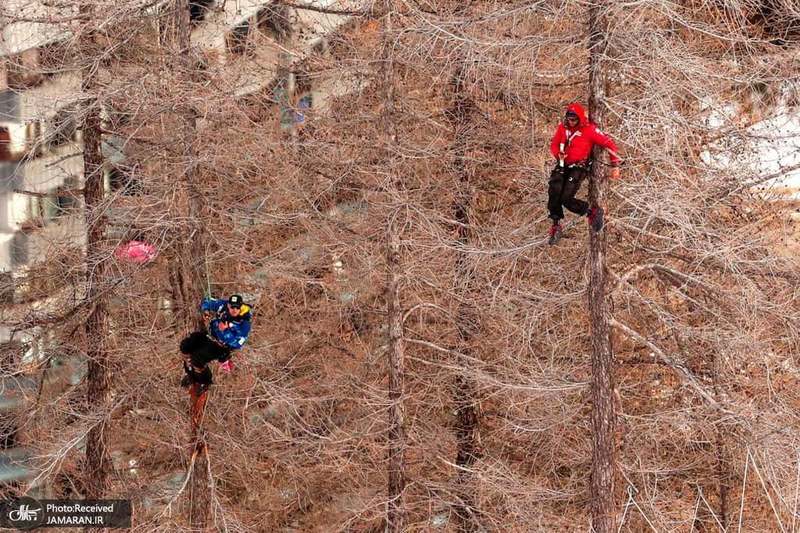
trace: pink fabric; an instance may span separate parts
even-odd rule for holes
[[[221,369],[227,373],[230,373],[233,369],[233,364],[231,360],[229,360],[222,363],[220,365],[220,369]]]
[[[145,242],[133,240],[120,245],[115,251],[115,256],[120,259],[139,264],[146,263],[153,260],[157,255],[157,251],[154,246]]]

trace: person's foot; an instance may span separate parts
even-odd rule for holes
[[[604,225],[604,211],[602,207],[598,206],[590,209],[587,215],[589,225],[590,225],[595,232],[599,232],[603,229]]]
[[[548,244],[551,245],[555,244],[559,239],[561,237],[562,231],[561,225],[556,222],[551,227],[549,231],[549,237]]]

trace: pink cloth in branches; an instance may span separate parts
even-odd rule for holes
[[[157,249],[152,245],[148,243],[134,240],[120,245],[115,251],[115,256],[119,259],[134,263],[141,264],[151,261],[157,256]]]

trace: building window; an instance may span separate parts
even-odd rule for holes
[[[58,195],[54,194],[42,198],[41,203],[41,215],[43,222],[45,225],[54,221],[61,217],[64,213],[64,209]]]
[[[78,200],[72,192],[65,187],[52,192],[46,195],[36,196],[31,196],[30,201],[30,220],[23,224],[25,229],[32,229],[48,225],[67,215],[79,205]]]
[[[199,23],[205,19],[210,9],[214,4],[214,0],[191,0],[189,3],[190,21],[195,24]]]
[[[23,232],[16,232],[12,238],[11,257],[12,266],[22,266],[27,264],[29,260],[28,235]]]
[[[9,129],[5,127],[0,127],[0,161],[11,161],[15,159],[12,158],[11,145],[11,138]]]
[[[241,55],[251,57],[254,52],[254,44],[250,38],[250,33],[251,25],[248,19],[231,30],[226,37],[226,43],[228,52],[234,55]]]
[[[55,201],[59,216],[66,214],[71,210],[77,208],[79,204],[77,199],[71,191],[61,190],[55,195]]]
[[[35,157],[41,155],[42,148],[41,127],[41,122],[37,121],[27,122],[25,126],[25,133],[26,139],[25,139],[28,157]]]

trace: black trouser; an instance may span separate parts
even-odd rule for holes
[[[189,377],[195,382],[206,385],[213,384],[211,371],[208,365],[211,361],[216,360],[220,362],[224,362],[231,358],[231,350],[221,345],[210,339],[205,331],[197,331],[184,338],[180,344],[180,351],[187,356],[184,361],[184,369]]]
[[[586,201],[576,199],[575,196],[588,173],[588,169],[582,166],[568,166],[563,168],[556,166],[551,173],[549,181],[549,195],[548,204],[549,216],[556,223],[564,217],[563,207],[574,213],[581,215],[588,215],[589,205]]]

